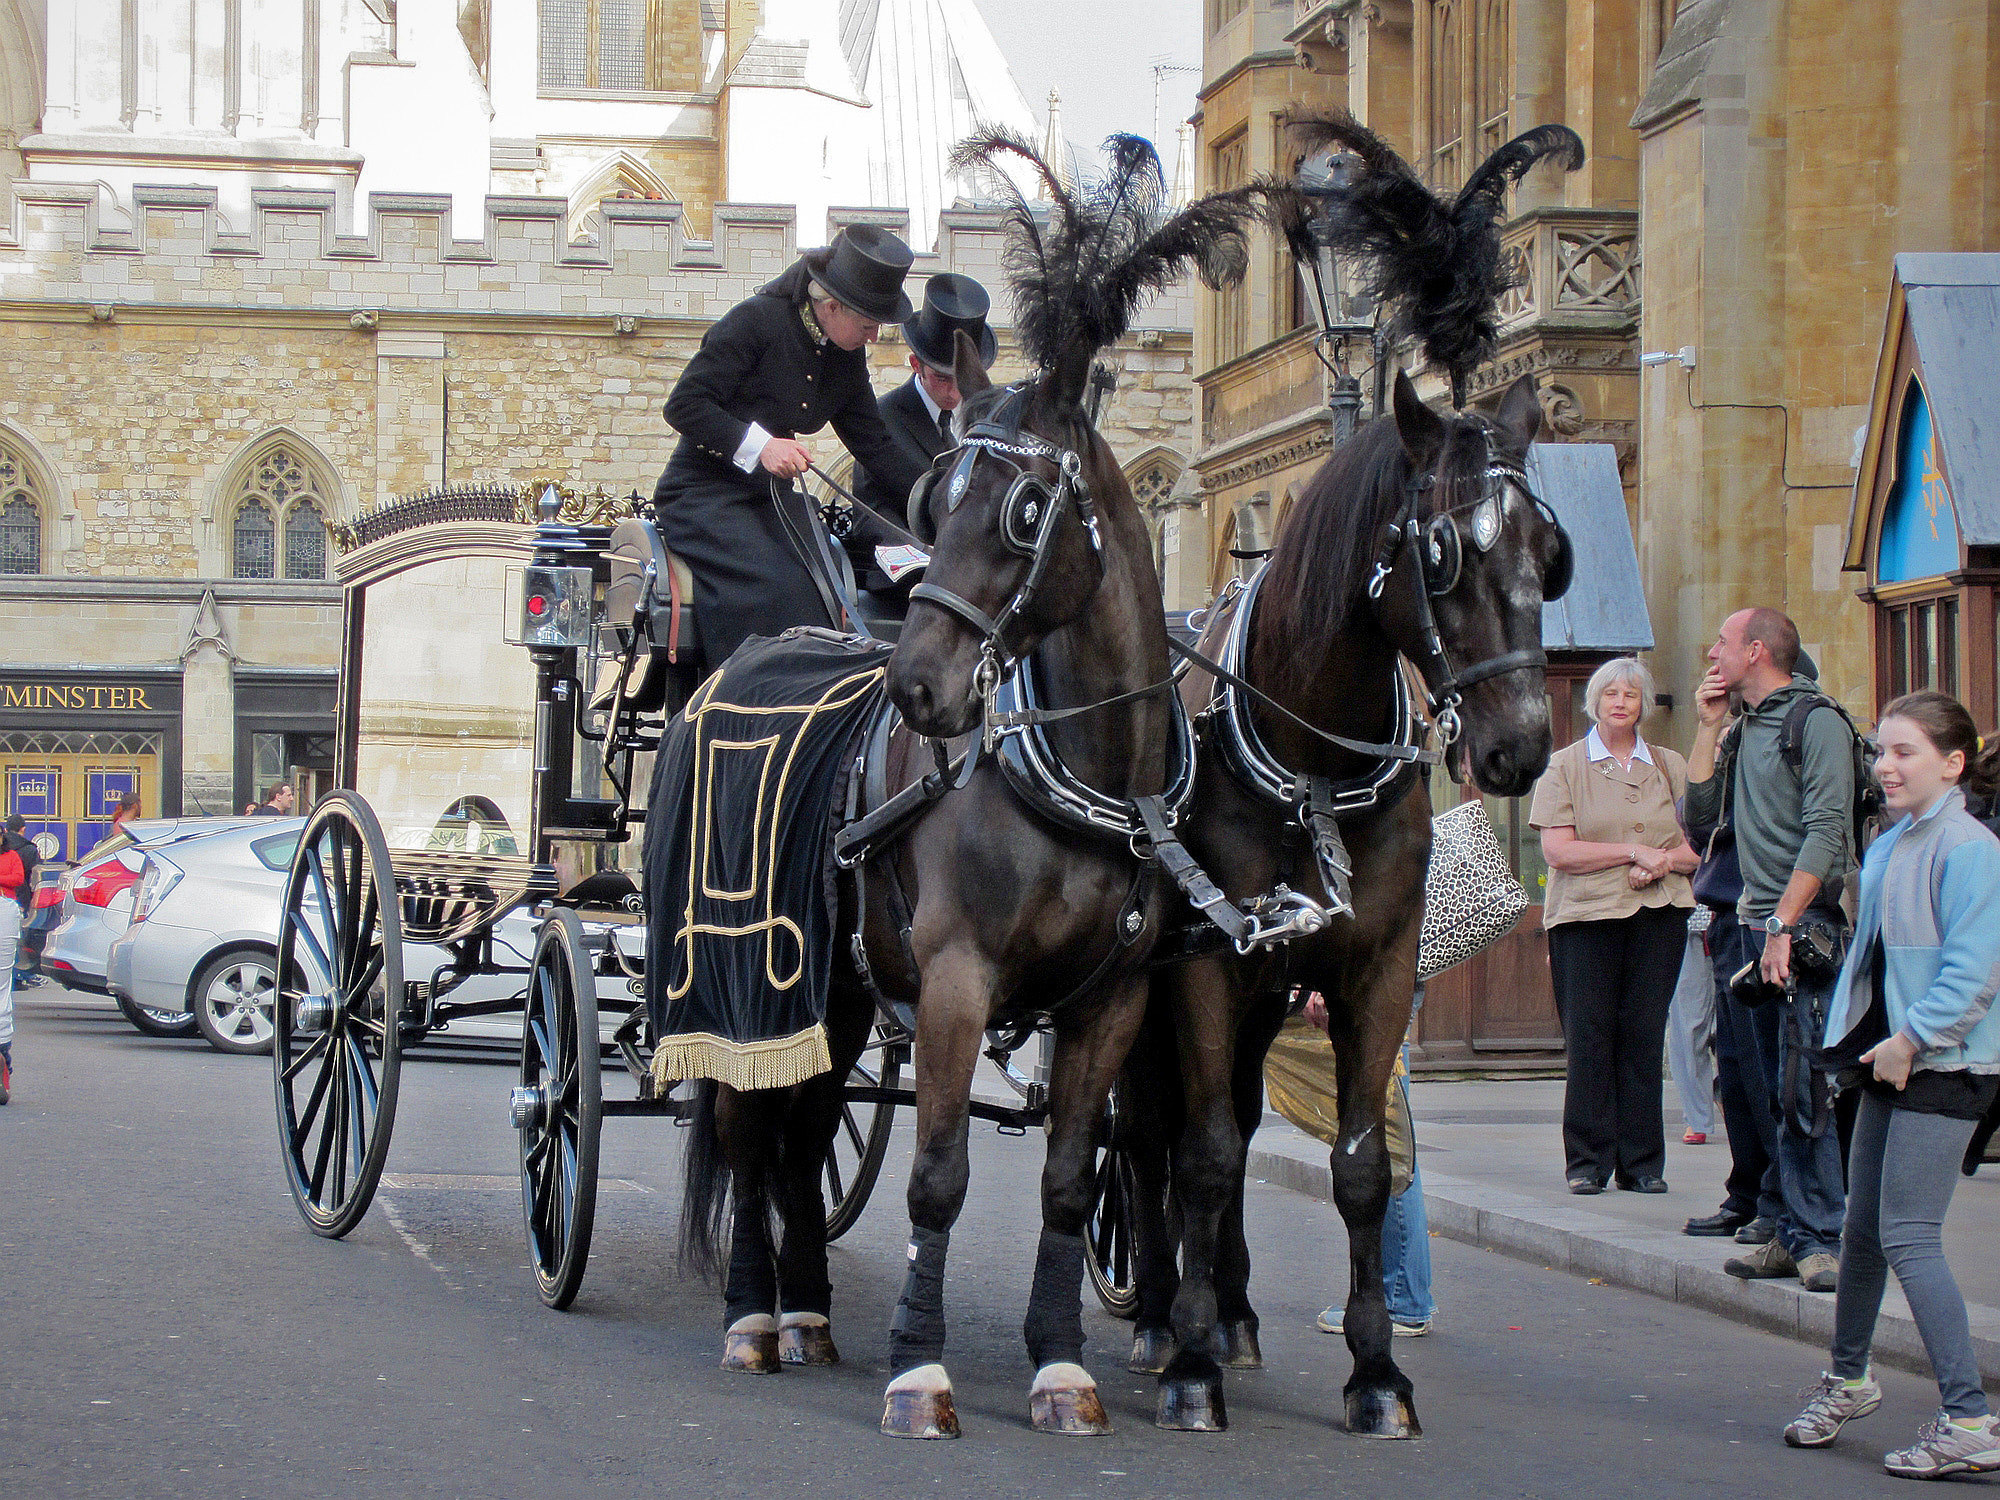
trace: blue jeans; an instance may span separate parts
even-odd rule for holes
[[[1833,982],[1800,979],[1792,999],[1778,1003],[1780,1026],[1756,1028],[1757,1049],[1772,1110],[1776,1115],[1775,1152],[1782,1209],[1778,1216],[1777,1237],[1795,1260],[1816,1252],[1839,1256],[1846,1195],[1839,1137],[1829,1109],[1817,1135],[1803,1130],[1801,1117],[1813,1112],[1806,1091],[1824,1089],[1826,1081],[1800,1059],[1793,1073],[1795,1098],[1785,1099],[1785,1080],[1798,1039],[1815,1040],[1819,1033],[1814,1019],[1823,1015]],[[1767,934],[1741,922],[1736,927],[1737,951],[1732,972],[1761,955]]]
[[[1382,1237],[1385,1296],[1393,1321],[1418,1324],[1435,1316],[1436,1306],[1431,1290],[1431,1258],[1420,1165],[1415,1165],[1410,1186],[1390,1199],[1383,1222]],[[1407,1104],[1408,1083],[1406,1078],[1398,1080]]]

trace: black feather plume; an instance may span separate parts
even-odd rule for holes
[[[1152,144],[1136,136],[1114,135],[1104,144],[1109,163],[1103,173],[1068,186],[1027,141],[1003,128],[988,128],[959,143],[950,159],[953,173],[983,168],[1004,205],[1009,238],[1003,261],[1014,296],[1017,329],[1028,357],[1045,372],[1116,342],[1148,296],[1172,286],[1191,267],[1212,288],[1240,279],[1249,263],[1245,226],[1262,212],[1255,194],[1247,190],[1209,195],[1170,215],[1161,164]],[[1010,159],[1025,162],[1048,191],[1049,203],[1031,203],[1002,168]]]
[[[1340,176],[1323,195],[1269,193],[1270,215],[1285,230],[1297,255],[1302,240],[1314,239],[1363,264],[1370,292],[1386,308],[1390,338],[1414,337],[1429,361],[1451,379],[1455,404],[1460,404],[1471,373],[1491,354],[1498,337],[1498,300],[1511,284],[1502,269],[1498,224],[1505,209],[1505,190],[1543,159],[1554,159],[1571,172],[1584,164],[1584,146],[1567,125],[1542,125],[1501,146],[1471,174],[1464,188],[1449,199],[1431,190],[1387,142],[1344,112],[1290,116],[1286,121],[1294,146],[1306,155],[1336,145],[1359,159],[1359,167]]]

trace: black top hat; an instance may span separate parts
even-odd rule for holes
[[[982,365],[990,367],[997,355],[997,338],[986,322],[991,300],[985,289],[972,278],[954,273],[937,273],[927,280],[922,311],[902,324],[908,347],[926,364],[948,371],[954,367],[956,356],[954,334],[961,330],[976,341]]]
[[[899,237],[888,231],[871,225],[851,225],[843,229],[830,247],[803,253],[812,277],[839,302],[865,317],[880,322],[901,322],[911,317],[912,305],[901,289],[914,257],[910,249]]]

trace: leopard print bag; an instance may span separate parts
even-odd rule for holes
[[[1433,845],[1426,879],[1426,905],[1420,940],[1418,979],[1422,981],[1468,960],[1512,930],[1530,903],[1526,890],[1514,876],[1482,801],[1461,803],[1432,819]]]

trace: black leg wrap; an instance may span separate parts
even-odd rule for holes
[[[1028,1312],[1023,1326],[1030,1357],[1038,1368],[1059,1361],[1081,1363],[1084,1339],[1080,1303],[1087,1245],[1081,1236],[1064,1235],[1045,1228],[1041,1232]]]
[[[892,1375],[942,1360],[946,1333],[943,1300],[943,1283],[950,1232],[912,1228],[906,1281],[892,1320],[890,1339],[890,1360]]]
[[[735,1212],[730,1260],[725,1291],[725,1327],[750,1314],[774,1314],[778,1311],[776,1271],[761,1205],[745,1205]]]

